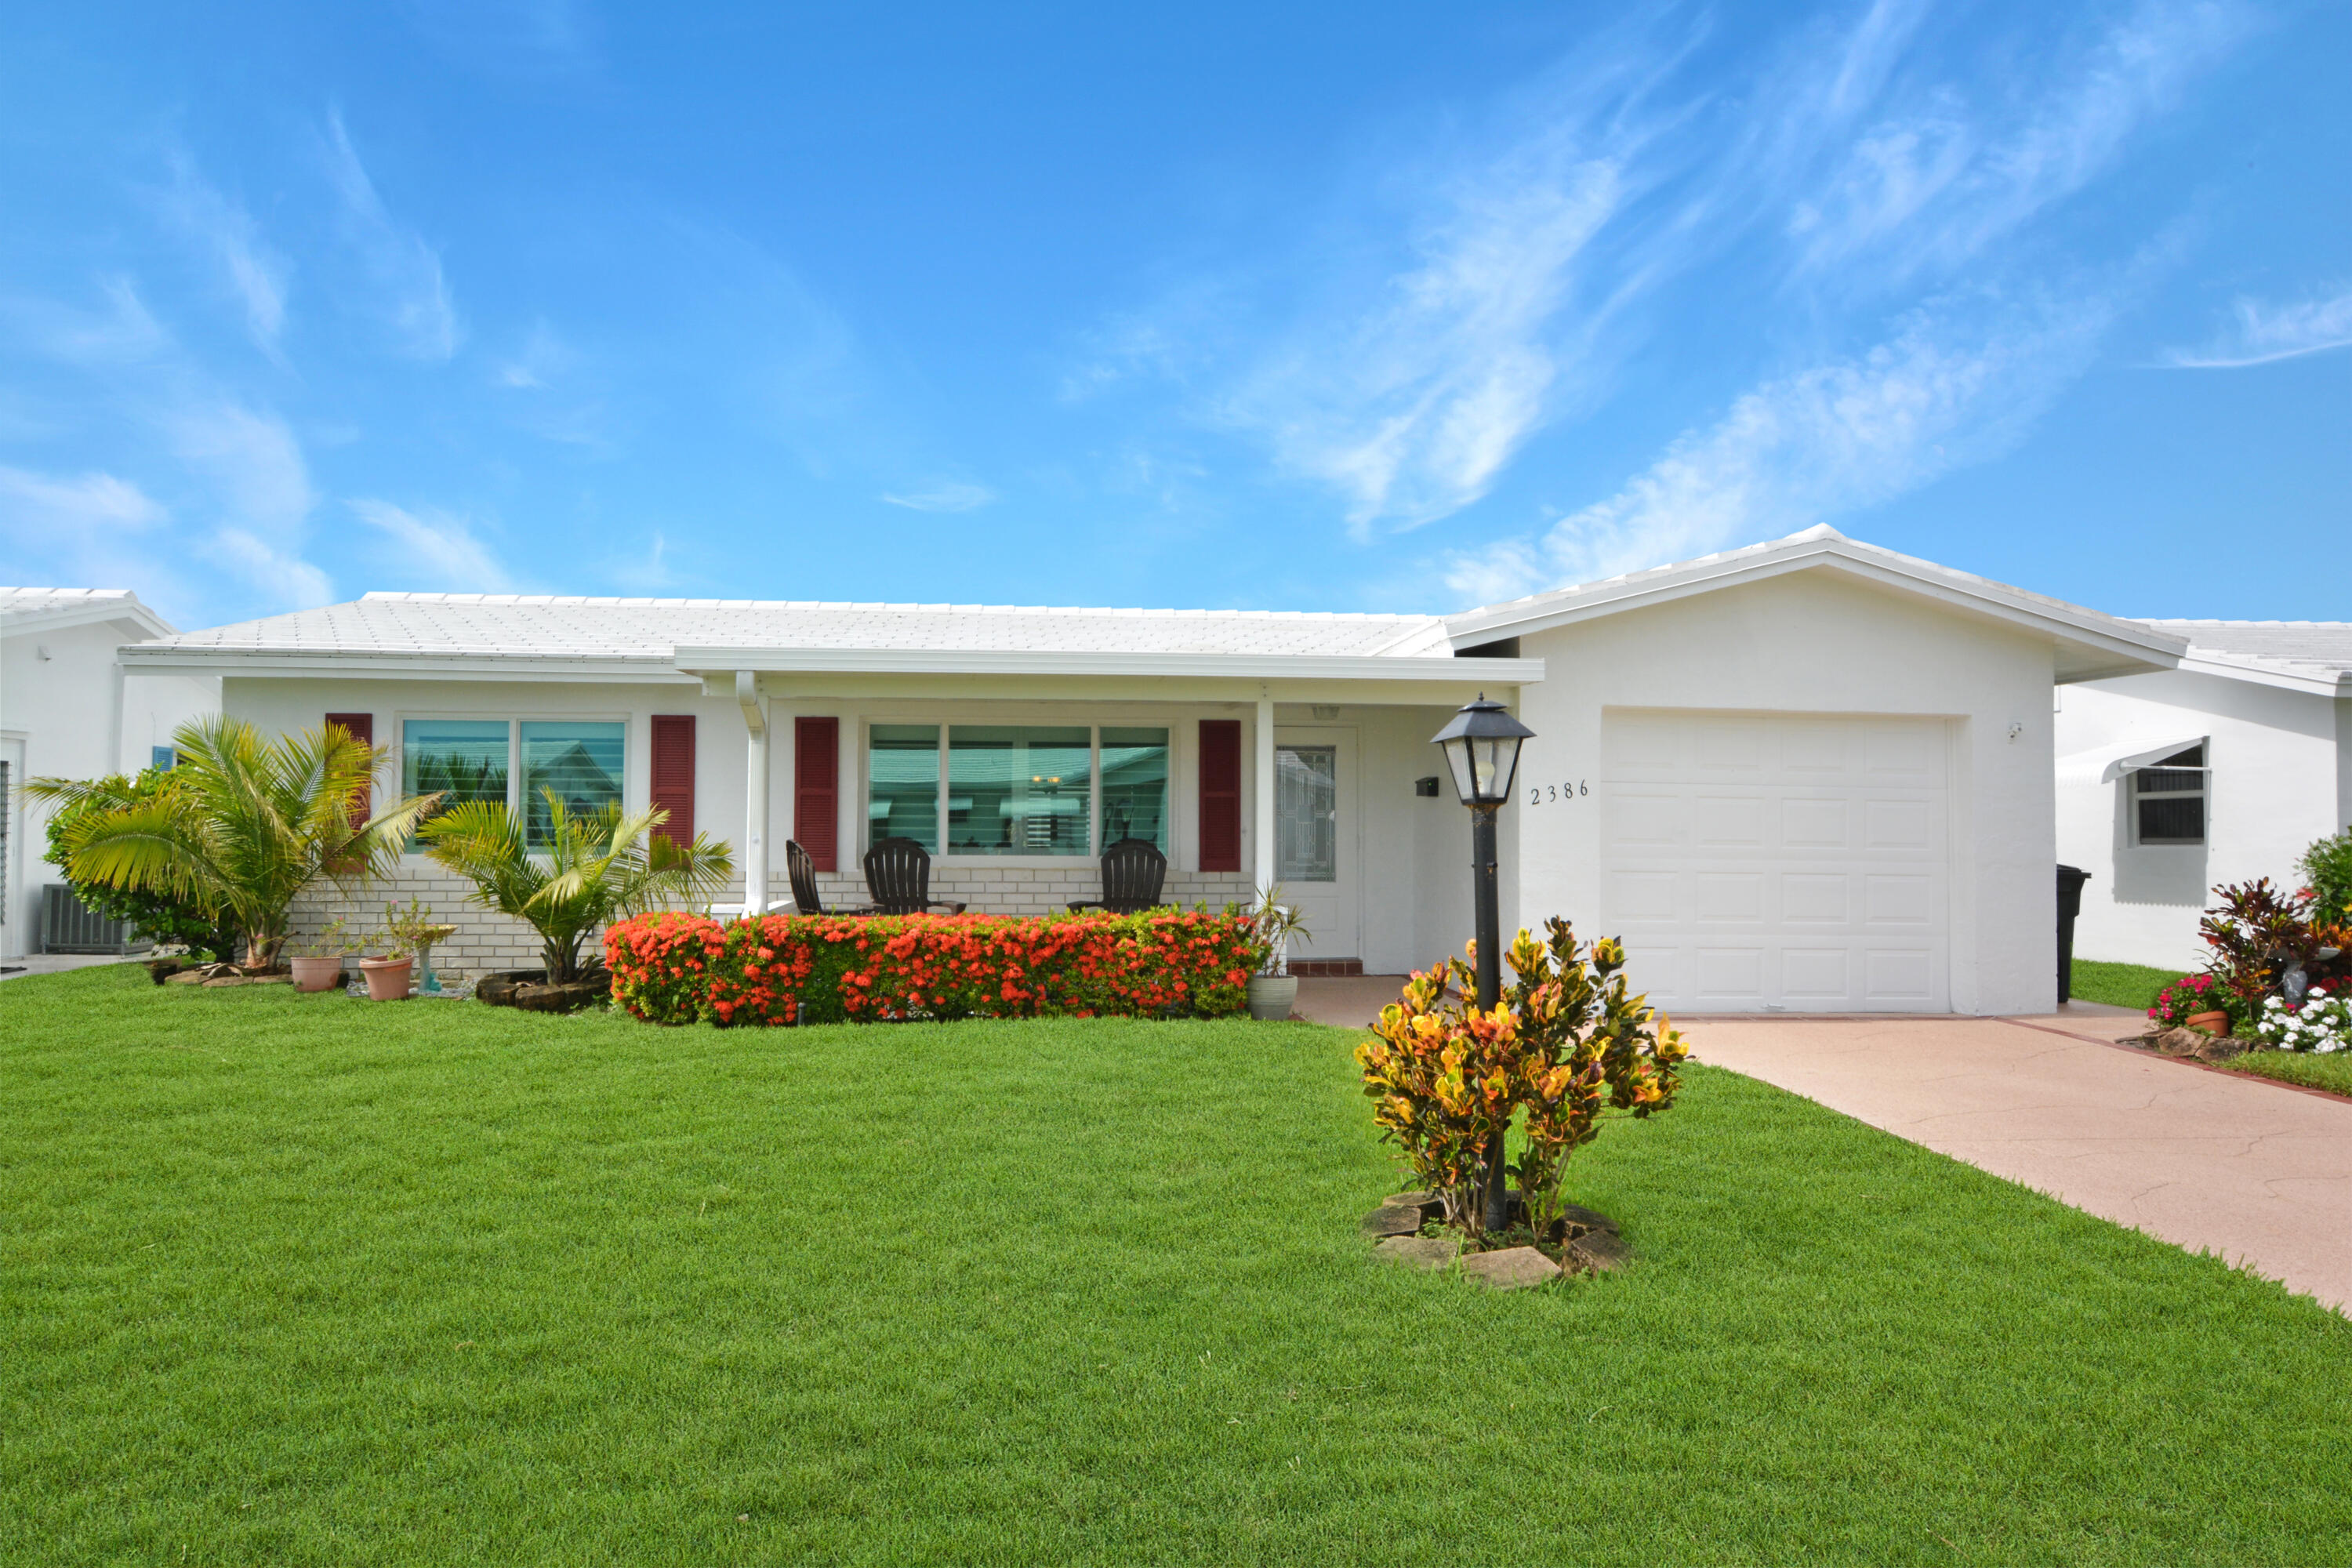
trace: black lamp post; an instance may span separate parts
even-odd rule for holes
[[[1496,813],[1511,793],[1521,742],[1533,734],[1499,704],[1481,696],[1465,707],[1432,739],[1444,752],[1462,802],[1473,814],[1474,902],[1475,918],[1477,1006],[1490,1011],[1499,1002],[1500,960]],[[1487,1148],[1484,1223],[1488,1229],[1500,1230],[1508,1223],[1505,1134],[1500,1129],[1492,1135]]]

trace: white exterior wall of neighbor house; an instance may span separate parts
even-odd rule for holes
[[[2054,835],[2051,795],[2053,648],[2047,637],[1836,575],[1802,572],[1522,636],[1519,653],[1547,660],[1547,681],[1526,689],[1518,714],[1536,733],[1522,753],[1519,797],[1504,816],[1517,828],[1518,888],[1506,924],[1566,914],[1587,938],[1600,935],[1602,796],[1531,809],[1523,803],[1530,781],[1601,776],[1604,716],[1622,710],[1921,716],[1947,725],[1950,1008],[1971,1015],[2045,1012],[2054,1004]]]
[[[64,878],[45,861],[47,809],[16,795],[25,777],[92,778],[121,771],[135,773],[149,764],[152,746],[167,745],[181,723],[218,708],[218,680],[197,676],[121,676],[115,649],[152,635],[148,627],[130,619],[47,626],[37,620],[9,626],[0,637],[0,759],[11,762],[7,855],[0,896],[0,955],[15,956],[37,950],[42,888]]]
[[[2075,951],[2080,957],[2190,971],[2206,957],[2197,927],[2213,886],[2266,877],[2286,887],[2300,885],[2294,864],[2309,843],[2352,822],[2352,700],[2188,668],[2062,688],[2056,716],[2058,858],[2090,872],[2076,928]],[[2207,842],[2202,846],[2137,845],[2131,829],[2130,774],[2105,780],[2104,763],[2110,754],[2208,736]]]
[[[1218,907],[1252,897],[1251,874],[1199,871],[1198,721],[1206,718],[1240,721],[1244,758],[1255,748],[1255,701],[1024,700],[1007,696],[923,695],[919,677],[872,683],[898,689],[843,699],[797,696],[780,679],[767,700],[773,750],[770,765],[771,905],[788,908],[792,894],[782,845],[793,836],[795,717],[834,717],[839,724],[839,871],[818,879],[828,906],[860,904],[866,726],[877,722],[1139,724],[1171,731],[1171,867],[1164,892],[1171,900]],[[314,727],[329,712],[371,712],[378,742],[395,746],[406,719],[625,720],[624,807],[635,810],[648,799],[650,722],[656,713],[696,716],[696,827],[713,838],[737,845],[744,831],[747,729],[734,694],[706,695],[701,683],[641,684],[231,676],[225,680],[225,709],[273,734]],[[1340,705],[1328,721],[1307,704],[1276,703],[1276,729],[1295,724],[1346,731],[1358,746],[1357,811],[1360,951],[1318,950],[1318,956],[1360,958],[1369,973],[1399,973],[1458,950],[1468,931],[1467,823],[1448,785],[1442,799],[1415,796],[1412,781],[1443,770],[1429,739],[1450,711],[1441,708]],[[340,914],[356,933],[379,928],[386,900],[420,898],[459,930],[435,962],[458,973],[538,966],[537,940],[522,922],[468,903],[469,885],[414,855],[388,882],[350,890],[321,883],[297,905],[293,931],[300,939]],[[940,858],[933,862],[932,895],[992,913],[1040,914],[1099,895],[1099,867],[1092,857]],[[1255,784],[1243,768],[1243,868],[1254,864]],[[715,903],[726,913],[742,906],[740,877]],[[398,788],[397,758],[389,760],[379,799]]]

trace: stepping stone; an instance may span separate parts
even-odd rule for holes
[[[1573,1204],[1567,1204],[1562,1206],[1562,1215],[1569,1223],[1571,1235],[1592,1231],[1604,1231],[1613,1234],[1620,1230],[1616,1221],[1596,1211]]]
[[[1446,1238],[1399,1236],[1382,1239],[1374,1249],[1375,1258],[1425,1270],[1442,1268],[1454,1260],[1457,1251],[1457,1243]]]
[[[1614,1272],[1623,1268],[1631,1260],[1630,1249],[1613,1228],[1606,1231],[1596,1230],[1575,1238],[1567,1245],[1566,1253],[1574,1263],[1589,1272]]]
[[[1433,1191],[1393,1193],[1382,1200],[1383,1206],[1398,1206],[1416,1208],[1423,1208],[1442,1203],[1441,1195]]]
[[[1520,1247],[1470,1255],[1462,1260],[1461,1271],[1466,1277],[1495,1289],[1520,1289],[1540,1286],[1559,1277],[1560,1268],[1533,1247]]]
[[[1360,1225],[1361,1234],[1374,1237],[1406,1237],[1417,1235],[1423,1222],[1421,1211],[1417,1208],[1385,1204],[1364,1217]]]

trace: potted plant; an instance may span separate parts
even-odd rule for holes
[[[455,934],[455,925],[436,921],[431,907],[423,905],[420,900],[412,899],[405,907],[395,901],[386,905],[384,928],[402,948],[413,954],[414,969],[418,994],[438,994],[442,989],[431,962],[431,947]]]
[[[356,949],[342,917],[335,917],[318,935],[299,942],[289,962],[297,992],[318,993],[339,988],[343,983],[345,958]]]
[[[413,942],[402,929],[407,924],[398,905],[387,905],[382,952],[361,958],[359,966],[365,979],[370,1001],[405,1000],[408,995],[415,965]]]
[[[1248,911],[1264,953],[1256,972],[1247,983],[1248,1005],[1253,1019],[1276,1022],[1289,1017],[1296,1000],[1297,982],[1287,969],[1287,947],[1294,939],[1312,937],[1298,907],[1282,902],[1279,885],[1263,889],[1255,905]]]

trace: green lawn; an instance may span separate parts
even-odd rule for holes
[[[1697,1068],[1682,1107],[1652,1125],[1616,1124],[1575,1163],[1572,1195],[1620,1217],[1642,1260],[1623,1276],[1508,1297],[1371,1265],[1355,1222],[1395,1181],[1353,1083],[1349,1033],[1299,1025],[1077,1023],[721,1032],[267,991],[159,990],[121,967],[0,984],[0,1561],[32,1563],[2340,1563],[2352,1534],[2352,1323],[2277,1287],[2105,1224],[1749,1080]]]
[[[2352,1097],[2352,1053],[2316,1054],[2272,1050],[2251,1052],[2218,1064],[2229,1070],[2263,1077]]]
[[[2128,1007],[2143,1011],[2155,1005],[2158,994],[2165,986],[2180,978],[2183,972],[2128,963],[2076,959],[2072,963],[2070,990],[2074,1000]]]

